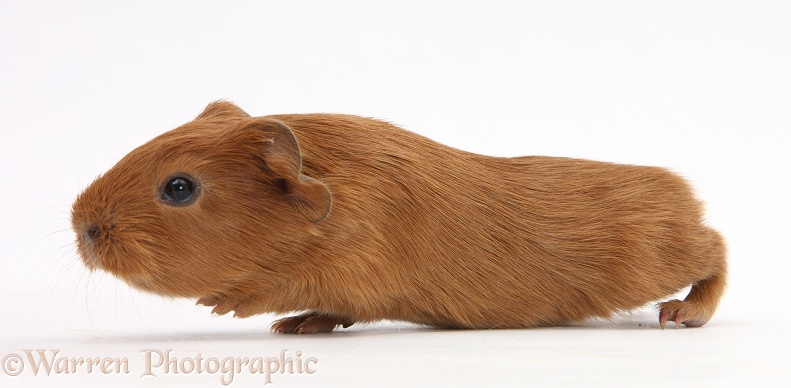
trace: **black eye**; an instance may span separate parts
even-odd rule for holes
[[[181,205],[189,203],[195,196],[196,186],[192,179],[184,176],[175,176],[177,177],[170,178],[166,181],[162,190],[162,199],[166,202]]]

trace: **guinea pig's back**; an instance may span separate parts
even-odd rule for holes
[[[382,289],[381,305],[399,306],[398,299],[427,300],[424,313],[419,303],[388,317],[394,319],[411,314],[410,319],[441,326],[443,322],[456,322],[460,327],[515,326],[571,321],[631,309],[674,292],[709,275],[715,259],[710,253],[721,241],[719,235],[702,225],[700,205],[683,179],[665,169],[562,158],[542,157],[494,158],[457,150],[383,122],[350,115],[273,115],[293,129],[303,151],[303,170],[325,183],[333,194],[333,211],[323,224],[327,237],[337,239],[333,252],[348,256],[344,264],[353,273],[380,271],[388,276],[370,276],[371,284],[360,278],[360,288]]]
[[[584,302],[591,306],[602,306],[604,311],[613,309],[628,310],[669,294],[718,272],[724,264],[724,244],[720,235],[703,223],[702,203],[695,198],[692,188],[683,178],[663,168],[609,163],[575,159],[544,157],[514,158],[506,167],[499,159],[487,162],[499,164],[498,169],[519,167],[526,175],[530,186],[527,190],[529,199],[527,216],[535,222],[533,230],[539,230],[540,240],[552,254],[547,266],[553,268]]]

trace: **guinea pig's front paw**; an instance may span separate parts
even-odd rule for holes
[[[224,315],[234,310],[234,317],[245,318],[260,313],[256,308],[255,298],[249,298],[239,299],[216,296],[208,296],[199,299],[196,304],[212,307],[213,306],[212,314],[220,315]]]
[[[209,307],[216,306],[217,302],[219,301],[220,297],[216,296],[210,296],[206,297],[199,298],[195,305],[201,305]]]
[[[311,312],[296,316],[289,317],[278,320],[272,324],[271,329],[273,332],[281,334],[304,334],[325,333],[330,332],[340,324],[344,329],[354,324],[353,320],[348,318],[315,312]]]

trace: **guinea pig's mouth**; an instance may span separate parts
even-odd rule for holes
[[[143,275],[134,275],[115,270],[111,267],[102,264],[97,255],[90,249],[82,249],[82,261],[89,271],[101,270],[110,273],[115,277],[125,282],[135,288],[144,291],[158,293],[163,293],[156,285],[149,276]]]
[[[112,260],[103,262],[95,252],[91,243],[82,245],[79,249],[83,263],[91,272],[98,270],[104,271],[125,282],[138,290],[160,294],[167,294],[149,274],[141,273],[137,273],[133,274],[126,270],[118,268],[114,265]]]
[[[131,275],[121,277],[121,279],[131,286],[139,290],[159,294],[164,294],[149,277],[137,276]]]
[[[89,251],[88,253],[84,252],[80,255],[84,264],[89,270],[93,271],[97,269],[103,269],[100,264],[98,259],[93,253]]]

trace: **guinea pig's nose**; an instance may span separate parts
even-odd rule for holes
[[[89,225],[82,231],[81,237],[83,241],[88,242],[96,239],[101,236],[101,228],[97,225]]]

